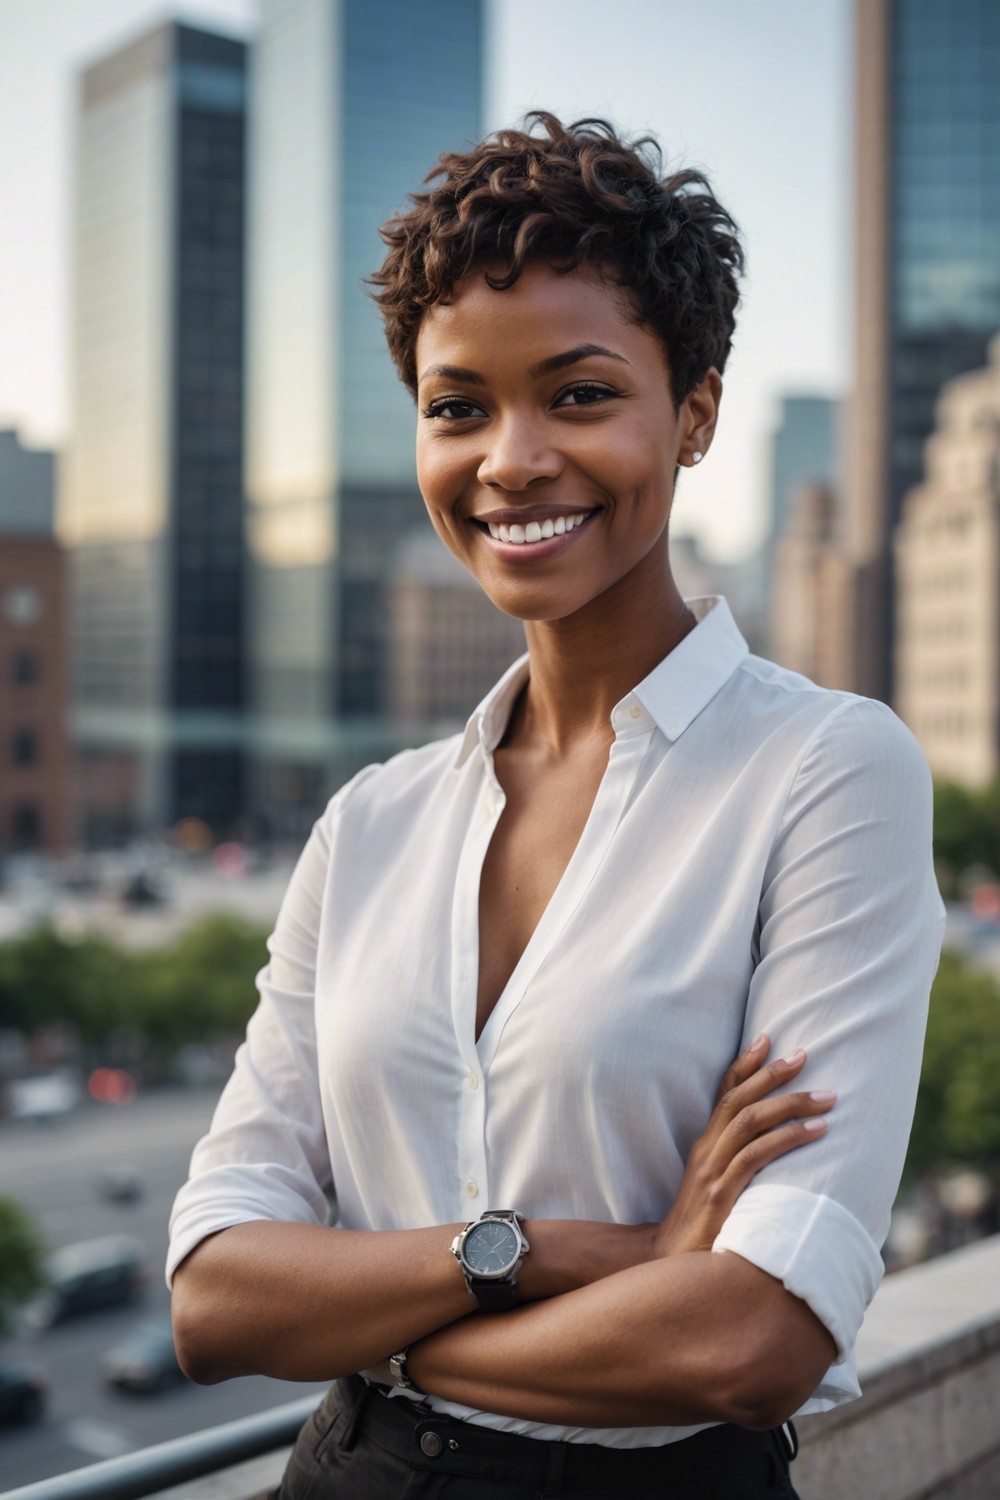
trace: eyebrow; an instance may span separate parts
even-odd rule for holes
[[[582,344],[562,353],[548,358],[530,367],[528,373],[534,378],[562,369],[592,356],[606,356],[628,365],[629,361],[623,356],[597,344]],[[458,366],[441,364],[428,367],[420,377],[420,382],[433,376],[469,384],[482,385],[486,383],[484,377],[477,372]]]

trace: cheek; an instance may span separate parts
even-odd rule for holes
[[[430,442],[417,442],[416,461],[418,485],[431,514],[450,509],[460,491],[461,479],[460,467],[456,461],[456,455],[444,451]]]

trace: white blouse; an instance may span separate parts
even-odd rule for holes
[[[331,1182],[344,1228],[383,1230],[467,1221],[488,1206],[515,1207],[527,1215],[637,1223],[661,1219],[675,1199],[689,1150],[710,1116],[722,1072],[759,1031],[770,1033],[772,1059],[803,1045],[809,1058],[791,1087],[836,1089],[828,1133],[765,1166],[742,1194],[711,1248],[739,1253],[806,1301],[834,1337],[839,1356],[801,1412],[822,1411],[860,1395],[852,1346],[883,1273],[881,1254],[912,1123],[928,1003],[946,919],[931,865],[931,774],[914,736],[884,703],[825,688],[751,653],[722,596],[687,600],[699,623],[615,709],[609,762],[577,849],[477,1043],[478,891],[483,858],[505,802],[492,759],[529,664],[519,659],[473,713],[464,732],[366,768],[330,799],[299,857],[256,980],[260,1000],[213,1118],[173,1207],[167,1277],[205,1235],[244,1220],[276,1219],[325,1224]],[[626,1447],[675,1441],[705,1427],[569,1428],[498,1416],[432,1397],[434,1407],[497,1429]]]

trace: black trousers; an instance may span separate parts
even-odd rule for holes
[[[553,1442],[490,1430],[436,1414],[403,1398],[390,1399],[379,1389],[353,1377],[337,1382],[300,1432],[281,1484],[268,1500],[535,1500],[558,1496],[565,1500],[766,1500],[799,1500],[790,1482],[788,1445],[780,1430],[754,1431],[729,1424],[716,1425],[677,1442],[658,1447],[622,1450],[599,1445]]]

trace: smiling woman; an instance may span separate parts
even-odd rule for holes
[[[857,1398],[853,1343],[873,1293],[912,1118],[927,1006],[945,919],[931,864],[929,770],[913,737],[884,704],[823,688],[750,653],[723,597],[683,599],[672,577],[667,535],[677,473],[711,452],[743,261],[734,225],[697,172],[661,177],[655,143],[623,141],[607,122],[536,115],[463,153],[443,155],[428,189],[382,231],[389,251],[374,281],[397,371],[415,398],[420,489],[437,534],[500,609],[524,621],[527,650],[473,712],[463,733],[365,769],[328,802],[301,855],[271,938],[245,1045],[173,1210],[168,1267],[180,1364],[200,1382],[251,1372],[335,1382],[294,1448],[277,1500],[489,1500],[509,1492],[583,1497],[792,1497],[793,1416]],[[325,1205],[335,1189],[339,1221],[328,1228]]]

